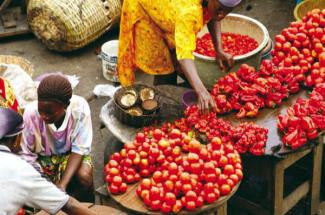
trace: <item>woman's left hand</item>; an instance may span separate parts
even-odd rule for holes
[[[56,184],[56,185],[61,191],[66,192],[66,185],[64,185],[61,181]]]
[[[218,50],[217,58],[216,59],[219,65],[220,69],[224,72],[229,71],[234,64],[234,60],[232,55],[227,53],[222,50]]]

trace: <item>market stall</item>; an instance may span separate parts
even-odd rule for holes
[[[212,207],[224,199],[229,198],[241,183],[241,187],[232,200],[232,204],[255,214],[285,214],[293,210],[299,201],[306,199],[310,206],[306,210],[306,214],[316,214],[320,204],[320,183],[323,147],[323,133],[325,129],[325,63],[323,18],[325,11],[314,10],[305,16],[302,22],[294,22],[275,37],[275,47],[272,52],[273,60],[263,60],[259,69],[243,63],[236,72],[230,73],[216,81],[211,91],[218,108],[210,113],[201,113],[196,105],[191,105],[186,108],[183,116],[179,115],[184,88],[168,86],[153,88],[149,92],[161,93],[161,101],[154,96],[148,99],[156,99],[155,112],[147,113],[144,104],[145,100],[141,97],[143,88],[122,88],[118,94],[102,108],[101,119],[110,131],[125,144],[121,151],[113,153],[105,167],[106,184],[97,191],[103,196],[112,195],[115,200],[129,210],[150,214],[154,211],[181,213],[185,210],[195,213],[201,213],[207,207]],[[264,184],[262,194],[257,202],[251,201],[249,195],[242,197],[240,189],[250,186],[245,182],[245,178],[250,179],[256,175]],[[159,116],[155,120],[145,124],[146,128],[136,129],[130,122],[137,117],[151,116]],[[296,167],[304,172],[297,178],[303,179],[288,188],[287,173]],[[137,210],[137,204],[128,204],[130,200],[139,201],[141,209]],[[133,115],[129,120],[124,120],[123,114]],[[242,181],[242,171],[246,175]]]

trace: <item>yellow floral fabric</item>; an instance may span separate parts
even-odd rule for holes
[[[170,49],[176,49],[177,60],[186,59],[194,59],[193,52],[196,46],[196,35],[203,25],[203,17],[202,0],[124,0],[122,8],[119,42],[118,65],[118,75],[122,86],[128,86],[133,84],[135,79],[135,70],[139,69],[149,74],[156,75],[162,75],[174,72],[173,60],[170,53]]]

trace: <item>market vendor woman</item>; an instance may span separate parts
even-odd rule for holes
[[[233,64],[233,57],[222,50],[220,22],[233,8],[239,4],[241,0],[135,0],[124,0],[122,10],[119,41],[118,66],[118,75],[122,86],[128,86],[133,84],[135,79],[134,71],[138,69],[152,75],[155,75],[155,84],[170,84],[176,81],[175,69],[180,64],[180,73],[184,74],[186,78],[197,93],[199,100],[198,106],[202,110],[207,110],[216,106],[214,101],[200,79],[198,75],[194,60],[193,52],[196,47],[196,35],[202,28],[205,23],[208,22],[208,28],[212,38],[218,56],[217,61],[223,70],[229,69]],[[206,11],[210,17],[204,21]]]
[[[23,132],[23,142],[22,147],[23,151],[22,155],[24,159],[31,163],[34,167],[47,177],[61,189],[65,191],[72,179],[76,178],[84,188],[84,192],[92,188],[92,164],[90,154],[92,139],[92,125],[89,105],[85,99],[72,94],[72,90],[71,85],[67,79],[60,75],[50,75],[42,80],[38,88],[38,101],[32,103],[27,106],[24,113],[25,128]]]

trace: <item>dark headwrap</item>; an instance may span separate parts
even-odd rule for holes
[[[38,89],[38,100],[41,101],[52,101],[57,102],[61,104],[69,106],[68,105],[70,104],[70,100],[72,96],[72,88],[70,83],[64,76],[60,75],[50,75],[46,77],[40,82]]]
[[[24,127],[23,121],[23,117],[16,112],[11,109],[7,108],[1,108],[0,106],[0,141],[2,138],[9,137],[13,137],[21,133]]]

